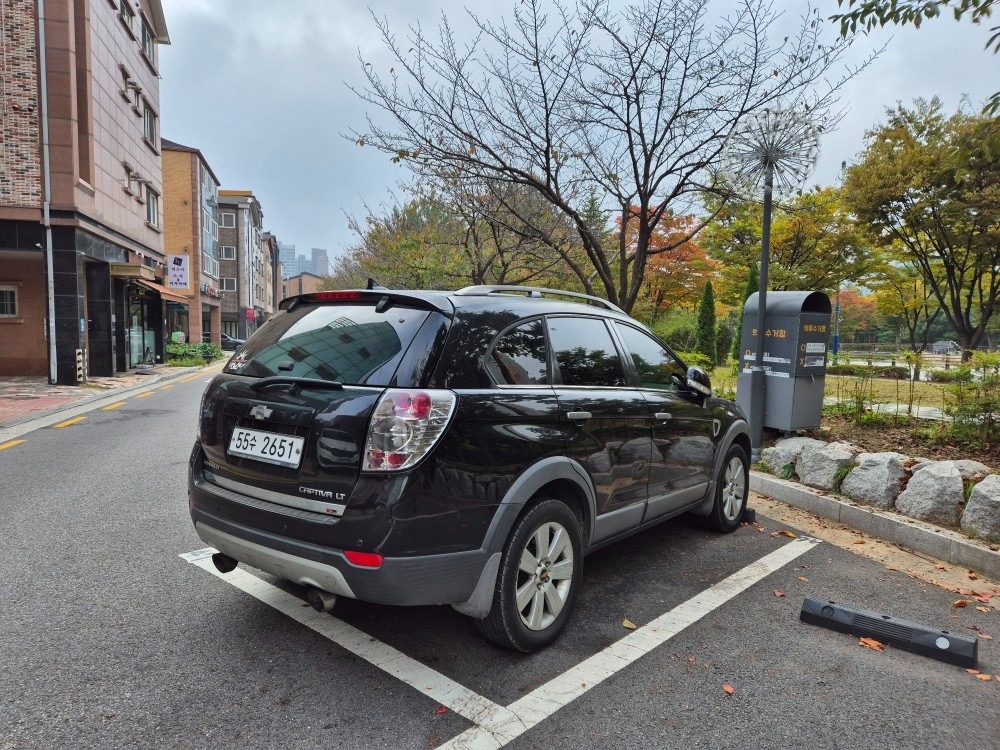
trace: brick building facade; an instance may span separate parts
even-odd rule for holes
[[[158,47],[169,42],[160,0],[143,0],[136,4],[122,0],[5,0],[1,5],[4,108],[4,136],[0,167],[0,353],[0,374],[45,374],[58,383],[81,383],[90,375],[109,375],[162,356],[167,321],[184,307],[187,299],[166,289],[162,230]]]
[[[219,182],[200,150],[162,139],[163,171],[164,237],[167,265],[174,270],[167,282],[170,289],[187,297],[189,301],[188,312],[177,319],[174,331],[182,333],[187,342],[212,341],[219,344],[222,327],[222,293],[219,285],[220,269],[218,242],[218,194]]]

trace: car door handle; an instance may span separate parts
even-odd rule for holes
[[[583,421],[588,420],[592,418],[592,413],[585,411],[570,411],[572,412],[567,412],[566,416],[569,420],[576,421]]]
[[[672,414],[667,412],[655,412],[654,415],[655,419],[664,421],[672,419]]]

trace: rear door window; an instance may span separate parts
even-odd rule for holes
[[[336,381],[346,384],[387,386],[407,347],[430,313],[426,311],[394,306],[383,312],[376,312],[375,307],[367,305],[323,305],[298,307],[289,312],[279,314],[240,348],[227,366],[227,372],[254,377],[280,375]]]

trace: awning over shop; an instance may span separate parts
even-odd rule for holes
[[[119,278],[130,278],[135,279],[144,278],[151,281],[155,278],[152,269],[137,264],[123,263],[110,263],[112,277]]]
[[[138,278],[133,280],[140,285],[145,287],[160,294],[161,298],[168,301],[175,302],[185,305],[189,305],[191,300],[164,286],[142,278]]]

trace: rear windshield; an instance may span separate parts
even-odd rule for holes
[[[280,375],[335,381],[345,384],[387,386],[407,347],[428,315],[428,311],[394,306],[379,314],[372,305],[298,306],[290,312],[281,312],[255,333],[247,343],[239,348],[226,367],[227,372],[253,377]]]

